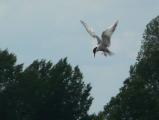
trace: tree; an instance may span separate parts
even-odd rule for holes
[[[16,114],[15,110],[13,106],[14,106],[14,101],[12,101],[14,98],[14,96],[10,97],[12,96],[8,95],[9,91],[6,90],[12,87],[10,86],[13,86],[16,82],[17,77],[22,70],[22,65],[15,65],[16,61],[16,58],[14,54],[10,53],[9,54],[7,50],[3,50],[5,51],[0,51],[0,118],[4,120],[9,119],[10,119],[10,115],[12,114]],[[14,120],[14,118],[12,115],[12,120]],[[8,109],[9,108],[11,109]]]
[[[152,20],[148,25],[147,23],[146,29],[143,35],[143,39],[141,49],[137,57],[137,61],[134,65],[130,67],[130,77],[125,80],[124,82],[124,86],[120,89],[120,93],[116,96],[112,98],[110,102],[104,107],[104,111],[105,117],[108,120],[158,120],[159,118],[159,16],[158,16]]]
[[[0,81],[1,85],[0,100],[0,119],[7,120],[81,120],[88,116],[88,111],[93,99],[90,95],[91,88],[90,84],[86,84],[81,80],[83,79],[82,74],[77,66],[73,68],[68,63],[66,58],[59,60],[58,64],[53,65],[53,63],[49,61],[43,60],[40,61],[36,60],[33,63],[23,70],[23,65],[16,65],[16,56],[10,53],[6,50],[4,51],[0,51]]]

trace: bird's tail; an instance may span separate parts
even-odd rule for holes
[[[111,56],[115,54],[114,53],[110,51],[108,52],[103,52],[102,54],[107,57],[107,55]]]
[[[108,55],[112,56],[110,55],[114,55],[114,53],[107,48],[107,51],[105,51],[109,54]]]
[[[107,53],[111,56],[115,54],[114,53],[110,51]]]

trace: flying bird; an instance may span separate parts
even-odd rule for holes
[[[84,21],[80,20],[80,21],[85,28],[86,30],[91,36],[97,40],[97,44],[96,45],[93,49],[93,53],[95,58],[95,55],[98,51],[102,51],[105,56],[110,55],[114,54],[107,48],[110,46],[111,42],[111,37],[115,30],[118,24],[118,20],[112,25],[102,32],[102,34],[100,38],[97,34],[96,36],[96,34],[92,28],[86,23]]]

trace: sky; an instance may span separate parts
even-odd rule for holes
[[[140,48],[142,37],[145,27],[150,21],[152,19],[159,15],[159,1],[157,0],[111,0],[46,0],[0,0],[0,49],[2,50],[7,49],[17,55],[17,63],[24,63],[26,66],[32,63],[33,60],[38,59],[43,59],[50,60],[54,63],[58,62],[59,59],[67,57],[70,64],[74,66],[78,65],[83,74],[85,83],[90,83],[92,87],[91,94],[94,98],[94,100],[90,109],[89,113],[98,113],[109,102],[111,98],[117,94],[122,86],[123,82],[129,75],[129,66],[134,64],[136,60],[136,57]],[[83,20],[93,27],[95,32],[100,36],[103,31],[115,21],[120,20],[117,28],[112,37],[110,49],[115,55],[106,57],[97,52],[96,58],[93,57],[92,48],[92,39],[81,25],[80,20]]]

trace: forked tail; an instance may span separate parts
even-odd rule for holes
[[[107,48],[106,50],[106,54],[107,52],[109,56],[110,54],[110,56],[115,54],[112,52]]]

